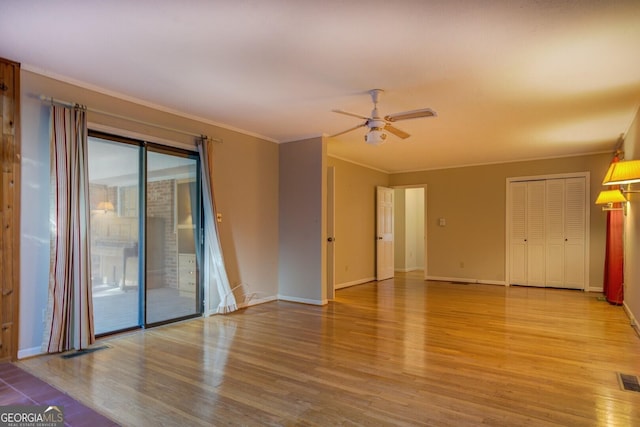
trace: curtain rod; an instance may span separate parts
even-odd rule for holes
[[[76,103],[57,99],[44,95],[40,95],[40,100],[44,102],[48,102],[68,107],[83,107],[88,111],[102,115],[120,119],[165,130],[190,136],[201,139],[208,140],[213,142],[222,143],[223,139],[214,138],[203,134],[199,134],[154,123],[144,121],[92,108]]]

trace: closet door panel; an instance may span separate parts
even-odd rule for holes
[[[510,234],[509,238],[510,248],[509,268],[510,274],[510,284],[527,285],[527,248],[526,235],[527,231],[526,226],[526,208],[527,186],[525,182],[516,182],[510,184],[509,188],[510,194]]]
[[[546,236],[546,273],[545,286],[562,287],[564,283],[564,266],[565,262],[564,258],[564,221],[565,179],[546,180],[546,192],[547,196],[545,208]]]
[[[585,250],[586,219],[585,210],[586,201],[585,186],[585,178],[571,178],[566,180],[565,203],[564,209],[565,213],[564,231],[565,237],[564,253],[565,265],[565,280],[564,287],[580,289],[584,289],[585,275],[585,261],[586,257]]]
[[[533,181],[528,183],[527,188],[527,275],[527,284],[531,286],[545,286],[545,217],[544,213],[545,201],[545,181]]]

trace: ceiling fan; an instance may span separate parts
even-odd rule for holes
[[[365,142],[372,145],[380,145],[386,140],[387,136],[386,131],[400,138],[407,139],[410,135],[392,125],[394,122],[416,118],[431,117],[437,116],[436,112],[429,108],[408,111],[390,114],[380,118],[377,106],[380,96],[384,91],[380,89],[369,90],[374,106],[370,117],[366,117],[359,114],[349,112],[333,108],[333,112],[366,120],[357,126],[351,128],[330,136],[335,137],[365,126],[370,129],[365,136]]]

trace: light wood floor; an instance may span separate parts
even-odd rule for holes
[[[53,355],[20,361],[18,365],[125,426],[182,425],[364,425],[625,426],[640,425],[640,393],[620,390],[616,372],[640,375],[640,342],[622,309],[597,299],[597,295],[578,291],[424,282],[417,275],[407,274],[392,280],[339,290],[335,301],[323,307],[283,302],[264,303],[230,315],[198,319],[103,340],[110,348],[67,360]]]

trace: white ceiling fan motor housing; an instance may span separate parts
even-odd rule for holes
[[[383,128],[373,127],[365,136],[365,143],[372,145],[379,145],[383,143],[387,137],[387,134],[383,130]]]

